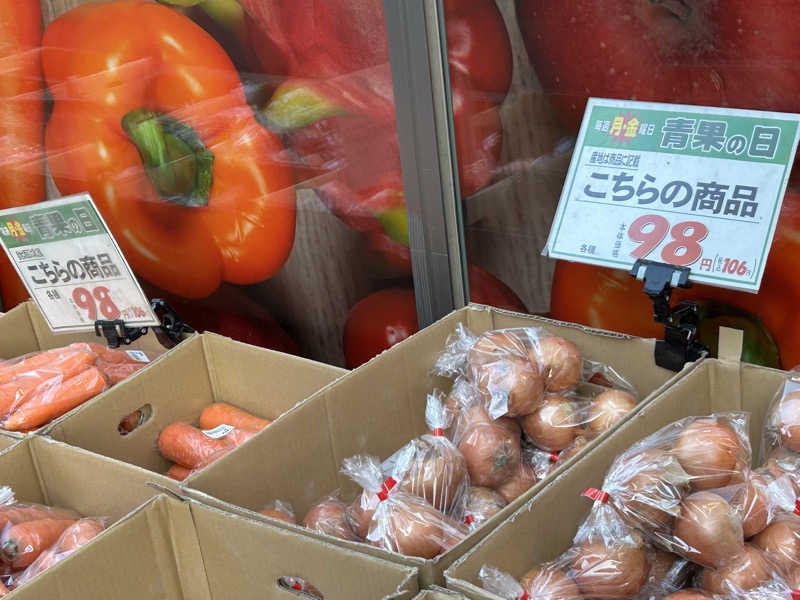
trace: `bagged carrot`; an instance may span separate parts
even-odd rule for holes
[[[15,568],[24,568],[33,563],[40,554],[55,543],[66,529],[76,522],[72,519],[54,519],[50,518],[24,522],[11,526],[5,531],[0,539],[0,558]]]
[[[212,429],[221,425],[229,425],[237,428],[256,432],[261,430],[272,422],[268,419],[260,418],[234,406],[221,402],[214,402],[206,407],[201,414],[199,424],[202,429]]]
[[[47,519],[64,519],[73,520],[79,516],[72,510],[55,508],[42,505],[34,504],[13,503],[0,506],[0,530],[4,530],[13,525],[36,520]]]
[[[5,428],[11,430],[33,429],[51,421],[105,390],[107,386],[107,382],[101,371],[95,367],[90,367],[84,371],[56,385],[50,386],[33,394],[23,405],[10,415],[4,424]]]
[[[190,469],[194,469],[205,460],[219,452],[230,448],[230,443],[214,437],[197,428],[182,422],[175,422],[164,428],[159,436],[158,443],[159,450],[165,458]]]
[[[188,477],[191,472],[191,470],[184,466],[176,463],[171,466],[167,471],[165,475],[177,481],[182,481]]]
[[[105,529],[105,519],[95,518],[83,518],[66,528],[53,546],[41,553],[35,561],[19,576],[13,579],[13,587],[18,587],[29,581],[34,577],[62,560],[90,541]]]

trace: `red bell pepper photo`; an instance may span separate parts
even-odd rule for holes
[[[253,284],[273,276],[288,258],[294,239],[296,206],[292,171],[278,161],[282,148],[277,136],[260,125],[247,103],[237,71],[220,45],[194,22],[170,8],[150,2],[123,0],[80,5],[52,22],[44,33],[42,59],[47,84],[55,103],[46,131],[46,148],[51,173],[62,195],[89,190],[135,272],[160,288],[186,298],[202,298],[214,292],[222,281],[238,284]]]

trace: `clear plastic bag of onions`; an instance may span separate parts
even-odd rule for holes
[[[467,532],[466,527],[437,509],[423,498],[399,489],[397,478],[384,476],[380,462],[376,457],[359,455],[345,459],[342,472],[363,488],[359,505],[360,509],[354,529],[364,533],[365,541],[373,545],[408,556],[432,558],[446,551],[463,539]],[[397,464],[397,477],[401,478],[408,468],[403,462],[404,458],[400,457]],[[409,459],[410,453],[403,456]],[[350,513],[351,520],[354,515]]]
[[[340,500],[336,494],[330,494],[323,498],[309,509],[303,520],[302,525],[310,529],[345,540],[357,541],[361,539],[354,531],[346,517],[346,505]]]
[[[266,503],[263,508],[258,511],[262,515],[294,524],[296,524],[296,517],[292,505],[288,502],[277,499]]]

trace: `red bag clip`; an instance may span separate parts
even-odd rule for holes
[[[555,462],[557,461],[559,457],[559,453],[557,452],[551,452],[549,456],[549,458],[551,462]]]
[[[800,499],[798,499],[795,504],[794,513],[800,515]]]
[[[465,524],[470,525],[474,522],[474,518],[472,514],[468,514],[465,518]]]
[[[594,488],[587,488],[582,494],[582,496],[590,498],[594,500],[602,503],[606,503],[609,498],[609,494],[605,491]]]
[[[388,477],[385,481],[381,490],[377,494],[378,498],[382,501],[384,501],[388,498],[388,494],[397,483],[392,477]]]
[[[444,429],[436,427],[438,428],[434,428],[432,433],[433,433],[434,436],[443,436],[444,434],[443,430]]]

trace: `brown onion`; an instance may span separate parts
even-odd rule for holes
[[[507,405],[505,415],[513,417],[529,414],[535,410],[541,405],[544,395],[544,380],[540,373],[527,359],[514,356],[510,356],[500,361],[486,364],[474,369],[472,375],[480,392],[487,402],[500,397],[506,399]]]
[[[499,487],[513,475],[515,465],[521,461],[521,451],[519,437],[510,432],[504,425],[493,422],[489,424],[480,424],[471,428],[465,432],[458,445],[458,449],[464,457],[470,478],[473,483],[480,486],[495,488]]]
[[[533,568],[522,576],[520,584],[524,590],[532,599],[549,600],[582,600],[583,598],[577,585],[569,576],[559,569],[551,567]]]
[[[467,354],[467,360],[470,366],[478,366],[502,360],[512,356],[523,357],[527,355],[525,345],[521,339],[511,332],[500,330],[496,330],[487,332],[481,335],[472,347]]]
[[[599,541],[577,545],[576,553],[571,562],[572,575],[584,595],[597,600],[606,599],[631,598],[637,594],[647,581],[649,568],[645,552],[640,548],[625,546],[608,547]]]
[[[498,492],[490,488],[477,486],[471,486],[465,500],[464,509],[464,513],[468,521],[475,528],[488,520],[503,509],[508,504],[503,496]]]
[[[681,506],[681,511],[673,526],[673,534],[681,552],[687,559],[707,567],[721,567],[726,561],[740,553],[743,549],[744,543],[741,519],[723,497],[710,492],[697,492],[684,499]]]
[[[735,470],[741,445],[740,440],[732,428],[725,424],[716,422],[710,419],[700,419],[687,426],[681,434],[673,452],[686,472],[692,476],[691,485],[694,490],[704,490],[718,488],[728,485]]]
[[[790,450],[800,453],[800,392],[795,391],[785,395],[780,401],[775,409],[775,419],[781,444]]]
[[[442,552],[444,540],[444,515],[422,500],[414,501],[415,496],[405,495],[404,500],[395,502],[387,513],[387,530],[386,539],[373,542],[377,545],[382,546],[386,544],[394,551],[407,556],[415,556],[429,559],[433,558]]]
[[[422,497],[438,509],[444,512],[449,511],[453,504],[458,498],[467,474],[467,466],[463,457],[452,443],[444,439],[433,441],[421,438],[415,440],[416,450],[416,456],[400,486],[402,490]]]
[[[539,365],[541,371],[546,379],[546,390],[553,392],[562,392],[577,384],[580,379],[582,371],[582,359],[579,351],[573,343],[561,337],[554,336],[540,339],[537,345],[529,353],[530,361]]]
[[[669,526],[684,495],[686,474],[673,456],[659,449],[649,449],[632,456],[627,470],[633,474],[619,483],[619,490],[615,495],[625,518],[637,527],[642,527],[646,530],[664,528]],[[623,468],[619,468],[623,474],[627,471]]]
[[[732,503],[737,506],[741,506],[743,510],[743,534],[746,539],[755,535],[764,529],[768,525],[769,513],[768,501],[765,493],[767,482],[755,472],[751,472],[748,480],[733,498]]]
[[[683,590],[668,595],[663,597],[662,600],[707,600],[711,597],[702,592],[693,590]]]
[[[344,504],[334,499],[327,499],[314,506],[309,510],[304,519],[302,524],[306,527],[341,539],[355,541],[357,538],[347,521],[345,515],[346,508]]]
[[[348,524],[356,535],[363,540],[366,539],[378,500],[375,494],[366,491],[362,491],[353,502],[348,505],[345,512],[345,517]]]
[[[559,453],[556,462],[556,466],[559,466],[563,464],[579,453],[582,449],[588,445],[589,441],[585,436],[578,435],[570,445]]]
[[[589,417],[588,428],[594,438],[609,429],[619,421],[635,407],[637,403],[635,398],[630,394],[621,390],[609,390],[599,394],[592,402],[589,412]]]
[[[544,404],[537,410],[521,419],[521,425],[527,436],[537,447],[550,451],[558,451],[567,447],[576,437],[578,428],[577,417],[577,407],[575,403],[564,397],[556,395],[550,395],[545,400]]]
[[[537,480],[532,467],[526,464],[520,463],[514,468],[512,476],[496,489],[509,504],[536,484]]]
[[[790,515],[780,517],[752,539],[751,543],[763,551],[785,572],[800,568],[800,518]]]
[[[724,567],[717,569],[704,569],[702,577],[702,589],[715,594],[723,594],[749,590],[768,580],[771,576],[769,565],[760,550],[748,544],[744,546],[744,550],[731,559]]]

